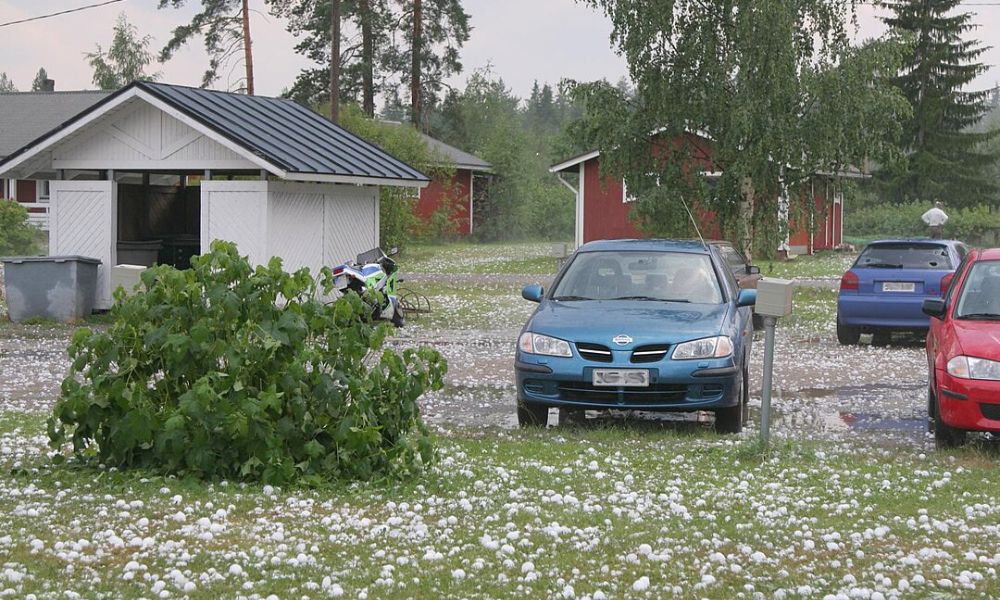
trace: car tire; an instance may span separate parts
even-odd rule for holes
[[[860,338],[860,328],[848,326],[841,323],[841,322],[838,316],[836,326],[838,342],[842,345],[858,345]]]
[[[586,414],[583,409],[559,408],[559,420],[558,422],[560,427],[565,425],[570,426],[580,426],[586,423]]]
[[[749,377],[748,366],[745,365],[743,371],[742,393],[741,412],[741,418],[742,426],[744,427],[748,424],[750,415],[749,404]]]
[[[715,410],[715,429],[717,433],[724,434],[737,434],[741,432],[744,424],[744,408],[747,399],[745,393],[746,387],[742,380],[739,384],[739,398],[737,404],[733,406]],[[746,380],[745,376],[740,379]]]
[[[523,428],[530,427],[543,427],[547,426],[548,416],[548,406],[519,402],[517,408],[517,413],[519,426]]]
[[[935,444],[938,449],[947,449],[960,447],[964,445],[966,441],[966,431],[952,427],[946,424],[941,417],[939,408],[936,401],[932,397],[933,415],[933,429]]]
[[[752,331],[760,331],[764,329],[763,320],[763,316],[753,313],[752,316]]]
[[[402,307],[397,306],[393,313],[391,320],[392,325],[397,328],[404,327],[405,319]]]

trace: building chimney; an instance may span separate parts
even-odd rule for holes
[[[54,92],[55,88],[55,80],[47,78],[42,81],[41,91],[46,92]]]

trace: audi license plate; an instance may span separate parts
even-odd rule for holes
[[[592,382],[594,386],[611,387],[648,387],[650,383],[650,379],[649,370],[643,369],[593,369]]]
[[[912,282],[883,282],[882,289],[885,292],[907,292],[911,293],[915,291],[915,284]]]

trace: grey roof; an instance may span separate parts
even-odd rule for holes
[[[470,170],[491,172],[493,168],[492,164],[472,154],[450,145],[428,135],[421,133],[420,135],[431,152],[448,161],[449,165],[457,168]]]
[[[0,158],[7,156],[24,146],[108,96],[112,92],[100,91],[60,91],[58,92],[20,92],[0,93]]]
[[[377,147],[327,120],[317,113],[287,99],[245,95],[151,82],[135,82],[126,88],[134,86],[146,91],[226,138],[290,173],[316,174],[385,179],[429,181],[427,176]]]
[[[292,179],[357,182],[372,180],[407,185],[414,181],[419,185],[430,180],[427,176],[372,144],[336,125],[317,113],[287,99],[246,95],[152,82],[137,81],[79,110],[68,120],[56,118],[49,120],[44,135],[25,141],[0,162],[11,162],[19,155],[37,147],[65,128],[95,112],[118,97],[135,89],[146,93],[250,154],[260,158],[276,174]]]

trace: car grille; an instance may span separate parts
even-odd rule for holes
[[[980,403],[980,407],[983,415],[986,419],[995,420],[1000,420],[1000,404],[994,404]]]
[[[669,346],[665,344],[660,344],[656,345],[650,345],[637,347],[632,353],[631,358],[631,363],[646,363],[657,362],[661,360],[666,356]]]
[[[558,386],[560,399],[569,401],[603,403],[624,403],[639,404],[644,403],[655,404],[659,403],[681,401],[687,396],[688,386],[684,384],[654,384],[644,388],[615,388],[599,387],[588,383],[572,382],[561,382]]]
[[[577,350],[582,358],[592,361],[608,363],[612,362],[613,358],[611,350],[605,345],[577,342],[576,344]]]

